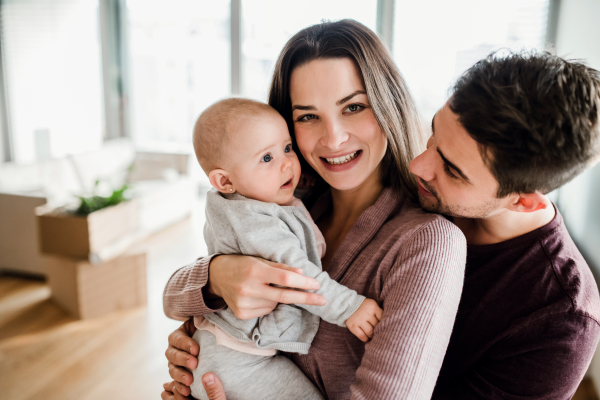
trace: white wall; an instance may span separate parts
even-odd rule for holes
[[[4,162],[5,161],[4,146],[5,137],[6,133],[1,125],[5,122],[2,121],[2,114],[0,111],[0,163]]]
[[[596,0],[562,0],[559,12],[556,49],[559,55],[584,59],[588,65],[596,69],[600,69],[600,1]]]
[[[597,268],[595,272],[600,276],[600,247],[596,245],[600,240],[600,206],[596,203],[600,192],[600,165],[584,173],[562,188],[559,193],[558,201],[569,231],[591,263]],[[557,34],[556,50],[559,55],[568,58],[582,59],[590,67],[600,70],[600,21],[600,0],[563,0],[560,7]]]
[[[600,277],[600,217],[600,207],[598,200],[600,196],[600,164],[584,173],[559,190],[559,207],[565,219],[566,224],[572,236],[595,269],[596,276]],[[600,0],[562,0],[559,13],[556,47],[557,54],[564,57],[581,59],[589,66],[600,70]],[[600,352],[597,352],[587,373],[595,381],[596,387],[600,387]]]

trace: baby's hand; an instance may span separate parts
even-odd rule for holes
[[[346,320],[346,325],[351,332],[363,342],[367,342],[372,338],[374,327],[380,322],[382,315],[382,310],[374,300],[370,299],[365,299],[359,308]]]

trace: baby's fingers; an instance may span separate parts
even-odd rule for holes
[[[380,322],[381,316],[378,316],[377,313],[375,313],[371,315],[367,318],[368,325],[369,323],[373,328]]]
[[[357,325],[352,325],[354,326],[348,326],[349,329],[352,334],[354,334],[357,338],[363,342],[368,342],[369,338],[368,337],[361,328]]]
[[[361,324],[360,329],[362,330],[369,340],[373,337],[373,334],[374,328],[372,324],[368,322],[363,322],[365,323]]]
[[[383,310],[379,307],[378,306],[375,312],[375,315],[377,319],[378,322],[381,321],[383,313]]]

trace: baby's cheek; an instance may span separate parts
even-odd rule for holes
[[[310,136],[302,130],[296,129],[296,144],[302,155],[307,160],[312,147],[311,143]]]
[[[301,168],[300,163],[298,158],[296,157],[294,160],[294,167],[293,165],[294,171],[294,175],[300,175],[301,171]]]

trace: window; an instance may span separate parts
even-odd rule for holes
[[[425,120],[429,121],[435,113],[445,102],[452,84],[467,68],[493,51],[503,48],[515,50],[536,48],[544,50],[549,6],[548,0],[518,0],[496,1],[464,0],[445,1],[435,0],[412,1],[408,0],[396,0],[395,9],[395,21],[394,52],[395,60],[413,95]]]
[[[162,147],[166,143],[182,144],[191,143],[191,132],[196,118],[201,111],[217,99],[228,96],[230,92],[230,57],[229,34],[230,5],[228,1],[174,0],[167,3],[159,0],[127,0],[130,75],[130,108],[132,136],[137,144],[147,147]]]
[[[166,7],[164,2],[156,0],[127,0],[130,95],[130,114],[132,135],[136,143],[145,147],[161,147],[168,143],[175,145],[190,144],[193,125],[199,113],[211,103],[231,94],[231,18],[229,1],[200,2],[195,0],[175,0]],[[357,1],[331,1],[307,0],[297,7],[288,2],[273,0],[242,0],[241,5],[242,36],[241,45],[241,95],[266,101],[274,63],[287,40],[300,29],[325,19],[353,18],[375,30],[377,7],[377,0]]]
[[[6,0],[1,2],[3,57],[11,124],[10,133],[14,151],[14,161],[27,162],[48,157],[80,152],[96,148],[101,144],[103,135],[102,110],[102,90],[98,13],[98,2],[91,0],[38,0],[32,1]]]
[[[395,12],[378,16],[391,27],[390,15],[394,16],[393,55],[426,120],[446,101],[450,86],[465,69],[492,51],[504,47],[514,49],[544,47],[549,0],[516,0],[498,1],[458,0],[452,2],[437,0],[410,1],[406,0],[307,0],[297,3],[274,0],[222,0],[215,1],[173,0],[168,3],[158,0],[121,0],[120,4],[126,21],[125,44],[126,90],[127,114],[125,131],[142,147],[162,148],[170,142],[176,148],[188,148],[191,141],[191,131],[197,115],[212,102],[232,94],[232,71],[240,71],[240,95],[266,101],[275,62],[286,41],[302,28],[324,20],[354,19],[376,31],[378,5],[387,10],[394,3]],[[91,0],[7,0],[2,2],[3,38],[12,143],[19,161],[88,150],[100,146],[105,129],[102,98],[111,94],[102,94],[98,2]],[[231,58],[231,12],[234,4],[241,12],[235,14],[234,22],[241,20],[241,40],[233,40],[240,48],[241,60]]]
[[[355,19],[373,30],[376,30],[377,0],[327,0],[305,0],[300,3],[293,3],[277,0],[243,0],[242,6],[242,95],[266,102],[271,78],[276,60],[287,41],[301,29],[325,20],[337,20],[347,18]]]

